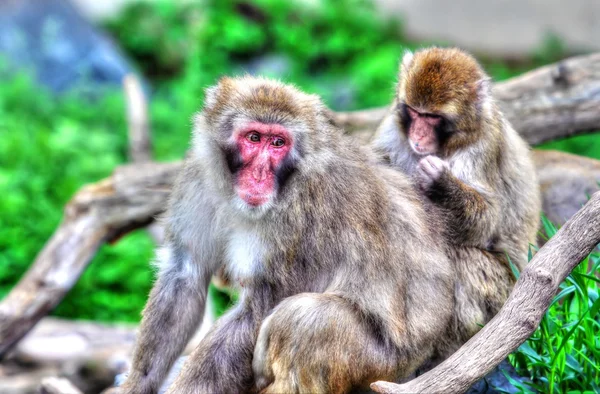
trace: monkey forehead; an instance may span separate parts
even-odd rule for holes
[[[237,128],[234,132],[233,137],[235,138],[251,131],[256,131],[262,134],[269,135],[274,135],[282,137],[291,142],[293,141],[292,133],[289,132],[287,128],[282,125],[278,123],[265,123],[258,121],[251,121]]]
[[[241,110],[250,116],[261,119],[268,123],[277,123],[289,119],[295,119],[312,115],[315,105],[321,104],[317,96],[305,94],[294,87],[277,81],[264,78],[247,76],[235,78],[222,78],[216,87],[207,89],[205,101],[205,112],[209,117],[223,113],[230,109]]]
[[[478,81],[487,77],[476,60],[467,53],[455,48],[432,48],[415,53],[408,71],[404,77],[403,85],[406,89],[405,98],[407,104],[428,111],[452,114],[461,103],[475,101],[477,96]]]

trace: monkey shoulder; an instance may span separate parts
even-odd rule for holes
[[[215,234],[214,229],[218,225],[217,205],[216,201],[220,195],[213,191],[206,179],[206,173],[200,165],[192,158],[188,156],[175,180],[167,205],[166,210],[161,219],[164,224],[169,237],[181,243],[192,245],[203,240],[207,241]]]

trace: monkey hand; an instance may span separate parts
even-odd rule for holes
[[[422,190],[429,190],[435,182],[439,180],[445,172],[449,170],[448,163],[438,157],[430,155],[419,161],[416,175],[417,179],[417,183]]]

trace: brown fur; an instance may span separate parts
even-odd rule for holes
[[[377,131],[372,144],[384,162],[413,176],[421,184],[422,174],[419,170],[423,157],[416,154],[409,146],[406,116],[402,109],[405,104],[419,111],[441,116],[444,120],[443,127],[435,131],[444,138],[435,155],[448,165],[424,188],[423,195],[446,219],[446,240],[450,245],[448,255],[453,262],[458,280],[456,291],[456,326],[448,334],[448,338],[458,338],[450,350],[472,335],[499,310],[512,286],[513,280],[507,257],[521,270],[526,264],[530,244],[535,244],[541,207],[539,187],[528,147],[506,120],[491,97],[489,78],[473,57],[458,49],[431,48],[405,55],[402,61],[396,96],[388,114]]]
[[[238,305],[218,321],[190,357],[169,392],[173,393],[222,393],[245,392],[253,388],[268,393],[291,392],[341,392],[368,387],[369,382],[380,379],[394,380],[407,376],[439,349],[452,322],[454,275],[437,230],[436,215],[428,216],[423,203],[404,174],[374,163],[369,151],[356,145],[333,126],[328,112],[319,99],[277,82],[252,78],[226,79],[206,92],[205,116],[197,117],[192,148],[174,189],[164,222],[167,228],[167,244],[158,254],[159,275],[144,314],[131,372],[122,391],[135,394],[154,393],[170,367],[199,322],[210,276],[222,266],[233,283],[243,284]],[[259,213],[250,212],[238,203],[233,187],[236,179],[226,161],[228,139],[235,127],[257,120],[276,122],[294,134],[295,171],[277,194],[273,204]]]
[[[480,66],[467,54],[457,49],[449,49],[433,48],[429,50],[420,52],[411,65],[401,77],[405,88],[405,99],[408,104],[417,108],[427,108],[430,113],[445,113],[444,109],[451,103],[466,107],[477,100],[477,83],[486,76]]]

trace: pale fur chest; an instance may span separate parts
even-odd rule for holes
[[[263,263],[266,250],[264,242],[260,237],[258,233],[249,228],[239,228],[234,230],[229,234],[226,245],[225,256],[227,266],[227,270],[233,281],[243,285],[244,281],[261,274],[263,270]]]

